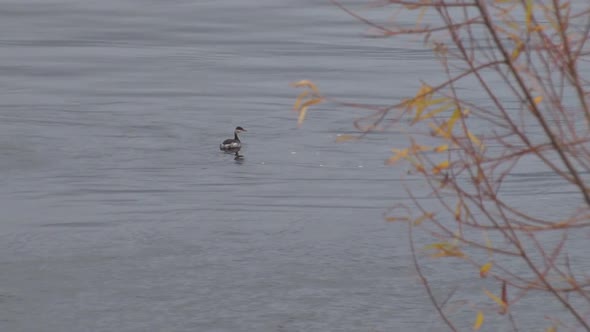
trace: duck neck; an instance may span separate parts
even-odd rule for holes
[[[240,140],[237,134],[237,131],[234,131],[234,138],[236,141],[240,141]]]

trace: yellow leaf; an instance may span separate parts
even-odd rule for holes
[[[542,102],[543,98],[543,96],[538,96],[533,99],[534,103],[538,105],[538,104]]]
[[[310,94],[310,90],[305,90],[298,96],[295,102],[293,109],[297,111],[299,110],[301,106],[301,102]]]
[[[433,151],[438,153],[447,151],[449,148],[450,147],[446,144],[439,146],[435,148],[434,149]]]
[[[451,108],[454,104],[450,103],[449,103],[433,110],[422,116],[422,115],[417,117],[414,121],[415,122],[423,120],[428,119],[434,116]]]
[[[484,231],[483,235],[484,233],[486,247],[488,250],[488,254],[491,258],[493,255],[493,246],[491,241],[486,231]]]
[[[558,30],[559,28],[559,27],[554,17],[553,16],[553,11],[545,10],[543,12],[545,16],[545,18],[550,25],[553,30]]]
[[[414,225],[418,226],[419,225],[424,221],[428,219],[432,219],[434,216],[434,214],[432,213],[425,213],[420,217],[413,221]]]
[[[313,105],[321,103],[323,101],[321,98],[318,98],[307,101],[301,107],[298,119],[298,126],[301,126],[305,118],[308,107]]]
[[[520,27],[516,22],[512,21],[504,21],[506,20],[502,21],[510,28],[517,31],[520,30]]]
[[[434,167],[432,171],[435,175],[440,173],[442,170],[447,169],[449,168],[450,164],[451,163],[447,160],[445,160]]]
[[[404,7],[409,10],[413,10],[417,9],[421,7],[419,4],[405,4]]]
[[[297,120],[298,126],[301,126],[305,118],[308,107],[302,107],[299,112],[298,121]]]
[[[451,246],[449,243],[445,242],[437,242],[439,243],[434,243],[424,246],[425,251],[426,250],[433,249],[437,249],[450,248]]]
[[[419,25],[421,23],[424,16],[428,8],[429,7],[424,7],[420,9],[420,12],[416,21],[417,24]]]
[[[430,147],[417,144],[412,144],[411,149],[411,153],[414,154],[419,153],[417,152],[428,151],[432,149]]]
[[[483,145],[479,139],[473,134],[469,131],[467,131],[467,135],[471,142],[475,144],[476,146],[480,148],[484,146]]]
[[[315,84],[308,80],[302,80],[291,84],[291,86],[296,87],[307,87],[314,91],[314,93],[319,94],[319,91]]]
[[[489,262],[485,264],[480,268],[480,277],[482,278],[486,278],[488,274],[488,273],[492,266],[492,262]]]
[[[302,105],[302,109],[304,107],[308,107],[313,105],[321,103],[324,100],[321,98],[315,98],[317,99],[313,99],[306,102]]]
[[[407,221],[410,219],[407,217],[387,217],[385,220],[389,222],[403,221]]]
[[[475,184],[480,184],[485,178],[485,176],[483,172],[478,168],[477,172],[477,176],[472,178]]]
[[[507,304],[495,295],[487,290],[484,289],[485,294],[489,297],[501,307],[502,312],[506,312],[507,308]]]
[[[519,56],[521,52],[524,48],[524,44],[522,42],[518,42],[517,45],[513,51],[511,55],[511,59],[512,61],[516,60]]]
[[[431,126],[432,131],[432,135],[437,136],[444,137],[442,138],[450,139],[450,134],[449,136],[446,130],[446,123],[444,123],[439,127],[432,123],[429,123],[430,128]]]
[[[457,257],[462,258],[466,255],[459,249],[457,245],[452,244],[445,242],[440,243],[435,243],[428,245],[423,248],[426,250],[431,250],[433,249],[437,251],[429,256],[433,258],[446,257]]]
[[[426,171],[423,165],[419,164],[415,164],[414,166],[415,166],[417,172],[424,174],[426,173]]]
[[[462,113],[461,111],[457,109],[453,113],[446,126],[447,130],[447,135],[450,137],[452,133],[455,122],[461,117]]]
[[[533,6],[533,0],[526,0],[526,5],[525,3],[526,9],[525,16],[525,20],[527,28],[530,28],[531,26]]]
[[[484,315],[482,311],[478,311],[475,322],[473,328],[474,331],[478,331],[481,327],[484,321]]]
[[[342,142],[351,140],[355,140],[359,138],[358,137],[353,135],[338,135],[336,139],[336,142]]]
[[[455,248],[452,250],[442,250],[438,252],[431,255],[430,256],[431,258],[450,257],[457,257],[461,258],[465,257],[465,254],[459,250]]]
[[[422,85],[413,101],[413,102],[410,103],[410,107],[415,107],[416,109],[416,113],[415,117],[414,122],[418,119],[420,118],[421,114],[426,107],[428,106],[425,101],[427,101],[427,97],[428,98],[432,97],[427,94],[430,92],[430,87],[427,85]]]
[[[546,332],[557,332],[557,330],[555,326],[552,326],[548,328],[547,327]]]
[[[392,151],[393,153],[394,151],[395,155],[389,158],[386,163],[390,165],[393,164],[395,164],[399,159],[403,158],[407,158],[408,154],[408,149],[398,150],[400,149],[392,149]]]

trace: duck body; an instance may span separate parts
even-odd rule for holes
[[[223,151],[231,153],[235,153],[239,152],[242,146],[239,138],[238,135],[239,132],[245,132],[246,130],[241,127],[236,127],[236,128],[234,132],[234,138],[232,139],[227,139],[222,142],[219,147],[221,151]]]
[[[220,150],[228,152],[236,152],[240,150],[241,148],[241,142],[237,136],[233,139],[227,139],[223,141],[220,145]]]

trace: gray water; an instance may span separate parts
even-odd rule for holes
[[[302,128],[296,129],[296,114],[290,110],[297,91],[287,84],[302,79],[312,79],[327,93],[360,101],[389,104],[415,91],[419,80],[436,76],[429,52],[416,43],[362,38],[363,27],[335,7],[319,1],[255,0],[207,1],[106,0],[98,1],[50,0],[1,0],[0,5],[0,207],[0,331],[422,331],[440,327],[440,323],[417,278],[409,256],[406,228],[383,222],[382,214],[394,203],[408,200],[400,182],[400,169],[383,166],[393,147],[405,144],[404,136],[395,132],[375,134],[355,143],[335,143],[336,134],[352,133],[351,121],[360,113],[328,106],[315,108]],[[217,151],[219,142],[230,137],[235,126],[245,126],[243,162]],[[454,278],[451,266],[439,276],[450,283]],[[519,187],[516,197],[532,194]],[[540,184],[551,185],[551,177]]]

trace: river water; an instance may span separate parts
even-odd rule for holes
[[[414,271],[408,251],[407,230],[401,225],[384,223],[382,215],[393,203],[408,200],[400,182],[400,170],[383,165],[392,147],[406,143],[403,135],[390,132],[372,135],[359,142],[335,143],[336,135],[352,132],[351,120],[362,113],[331,107],[316,107],[300,130],[296,128],[296,114],[290,111],[297,91],[288,84],[299,79],[312,79],[328,94],[377,103],[393,103],[416,90],[419,80],[435,76],[431,53],[415,42],[363,38],[364,27],[330,4],[318,1],[254,0],[207,1],[203,0],[113,0],[91,1],[57,0],[0,0],[0,206],[0,331],[416,331],[437,329],[441,325]],[[217,150],[219,142],[232,136],[233,128],[239,125],[249,130],[242,135],[244,160],[239,162]],[[454,282],[451,266],[440,277]],[[516,196],[530,195],[530,191],[515,192]]]

